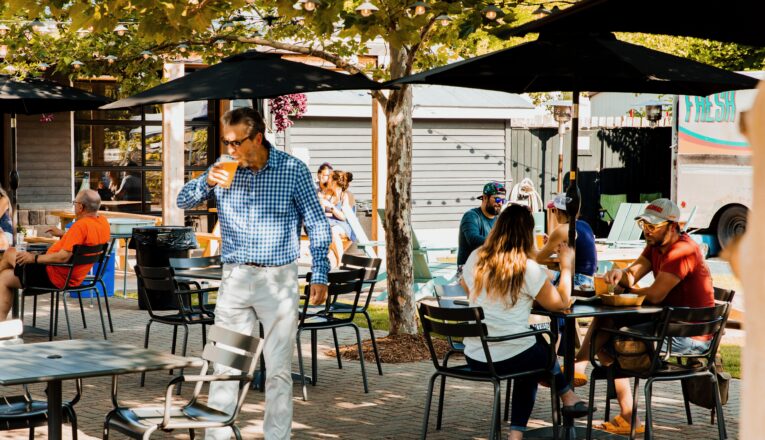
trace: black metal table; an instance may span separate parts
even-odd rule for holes
[[[130,373],[201,366],[201,358],[186,358],[124,344],[117,344],[100,340],[66,340],[33,344],[25,344],[0,347],[0,385],[7,386],[47,382],[48,426],[48,439],[57,440],[62,439],[62,381],[83,378],[120,375]]]
[[[662,307],[649,305],[643,306],[622,306],[618,307],[602,305],[595,300],[591,302],[575,302],[571,308],[555,312],[537,308],[532,309],[533,314],[551,317],[551,330],[554,335],[558,335],[558,318],[562,318],[566,321],[564,330],[566,345],[564,355],[564,363],[567,367],[564,371],[564,375],[569,384],[574,382],[574,359],[576,351],[575,342],[575,322],[576,318],[595,317],[609,317],[640,314],[651,315],[662,311]],[[562,438],[566,440],[573,440],[586,437],[586,428],[574,426],[573,418],[563,417]],[[525,432],[524,439],[551,439],[555,438],[552,426],[544,428],[532,429]],[[466,307],[464,300],[442,298],[439,302],[440,307]],[[593,429],[593,438],[600,439],[621,439],[624,437]]]

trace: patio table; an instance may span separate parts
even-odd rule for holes
[[[652,305],[619,307],[602,305],[596,301],[592,302],[575,302],[571,308],[561,311],[550,311],[535,307],[531,313],[538,315],[551,317],[551,329],[554,336],[558,334],[558,318],[563,318],[565,322],[565,338],[566,344],[564,356],[564,365],[573,366],[576,352],[575,341],[575,327],[574,323],[577,318],[594,317],[608,317],[641,314],[649,315],[659,313],[663,310],[662,307]],[[586,437],[586,428],[580,427],[575,427],[573,418],[563,417],[562,438],[566,440],[573,440]],[[555,439],[552,426],[547,428],[529,429],[524,435],[524,439],[530,440],[537,439]],[[441,298],[438,302],[441,307],[465,307],[467,303],[464,299]],[[593,429],[593,438],[600,439],[620,439],[624,437]],[[573,383],[574,377],[574,368],[566,368],[563,373],[568,383]]]
[[[201,358],[186,358],[128,345],[99,340],[66,340],[42,343],[13,345],[0,348],[0,385],[7,386],[47,382],[48,426],[48,439],[60,440],[62,436],[62,381],[89,377],[110,376],[147,371],[184,368],[202,365]]]

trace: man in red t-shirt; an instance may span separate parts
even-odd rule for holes
[[[12,305],[12,289],[25,288],[63,288],[69,272],[69,268],[48,266],[49,263],[65,263],[71,258],[75,244],[89,246],[108,243],[110,236],[110,227],[106,218],[97,214],[101,202],[99,194],[92,190],[82,190],[74,200],[75,221],[66,233],[54,227],[50,229],[51,235],[62,237],[43,256],[10,248],[5,253],[0,263],[0,321],[5,320]],[[68,286],[79,286],[93,265],[78,265],[73,270]]]
[[[653,304],[680,307],[714,307],[714,291],[710,272],[698,246],[679,226],[680,209],[672,200],[662,198],[651,202],[640,216],[634,218],[642,228],[647,245],[640,257],[625,269],[612,269],[604,275],[606,283],[618,285],[617,289],[646,296],[645,300]],[[629,421],[632,414],[632,395],[628,379],[617,379],[614,384],[621,409],[620,415],[599,428],[619,434],[629,433]],[[671,345],[672,353],[682,354],[701,353],[709,349],[709,337],[693,338],[672,338]],[[595,327],[619,327],[636,323],[629,320],[596,320],[590,328],[576,360],[588,360],[591,331]],[[649,287],[639,288],[635,284],[650,272],[654,275],[654,281]],[[605,344],[604,340],[591,342],[598,346]],[[585,364],[577,364],[578,370],[583,368]],[[644,427],[639,425],[638,432],[643,432]],[[600,354],[602,361],[607,362]]]

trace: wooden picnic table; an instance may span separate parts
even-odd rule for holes
[[[67,340],[51,342],[0,347],[0,385],[7,386],[48,382],[47,396],[48,410],[48,439],[60,440],[62,436],[62,381],[92,377],[111,376],[155,370],[178,369],[202,365],[201,359],[182,357],[142,348],[99,340]]]

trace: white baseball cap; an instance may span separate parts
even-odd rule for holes
[[[654,225],[668,221],[673,222],[678,222],[680,218],[680,208],[675,203],[670,200],[665,198],[661,198],[653,201],[646,206],[643,213],[635,218],[635,220],[643,220]]]
[[[564,193],[560,193],[555,196],[552,200],[548,202],[547,207],[548,209],[555,208],[561,210],[566,211],[566,204],[571,200]]]

